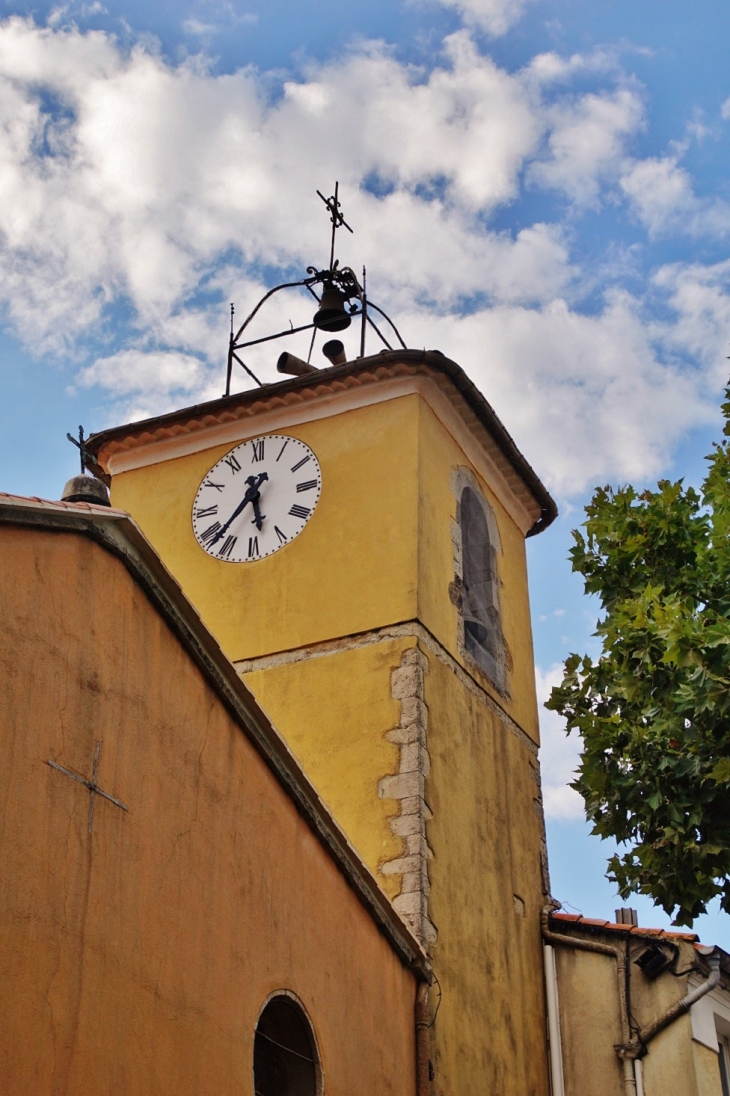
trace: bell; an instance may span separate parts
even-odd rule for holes
[[[324,284],[319,310],[314,315],[313,320],[314,326],[328,332],[336,332],[344,330],[350,326],[351,318],[344,308],[346,298],[330,281]]]

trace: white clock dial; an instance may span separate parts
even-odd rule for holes
[[[293,437],[275,434],[263,436],[239,444],[217,462],[204,477],[197,492],[192,509],[193,531],[200,546],[214,558],[231,563],[251,562],[269,556],[291,542],[303,529],[313,514],[321,493],[322,475],[316,456],[306,444]]]

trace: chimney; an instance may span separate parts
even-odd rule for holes
[[[615,923],[620,924],[638,927],[638,915],[636,910],[631,908],[622,908],[615,910]]]

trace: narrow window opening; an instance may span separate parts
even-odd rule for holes
[[[465,486],[460,496],[460,520],[462,547],[463,586],[462,609],[465,649],[502,692],[506,689],[504,646],[500,617],[496,550],[489,533],[489,526],[484,504],[473,487]]]
[[[723,1096],[730,1096],[730,1039],[726,1036],[718,1036],[719,1050],[719,1060],[720,1076]]]
[[[254,1096],[317,1096],[319,1071],[314,1039],[309,1022],[303,1010],[292,998],[282,995],[273,998],[265,1007],[258,1021],[254,1042]]]

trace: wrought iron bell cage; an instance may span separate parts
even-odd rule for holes
[[[228,352],[225,396],[230,395],[234,360],[260,386],[264,385],[244,361],[240,353],[250,347],[292,336],[307,331],[313,331],[307,364],[311,356],[317,332],[334,333],[345,330],[351,326],[353,320],[360,319],[359,357],[365,357],[367,330],[372,329],[386,350],[395,349],[377,325],[371,313],[375,312],[387,322],[401,348],[407,348],[397,328],[386,312],[367,297],[365,267],[360,281],[350,267],[340,267],[334,256],[337,229],[343,227],[352,230],[343,217],[338,196],[339,184],[336,182],[334,195],[327,199],[317,190],[330,215],[332,224],[330,264],[325,270],[307,266],[307,277],[295,281],[282,283],[267,291],[236,331],[233,325],[233,305],[231,305],[231,328]],[[282,290],[305,288],[319,305],[311,323],[289,328],[275,333],[251,339],[244,338],[250,325],[267,301]]]

